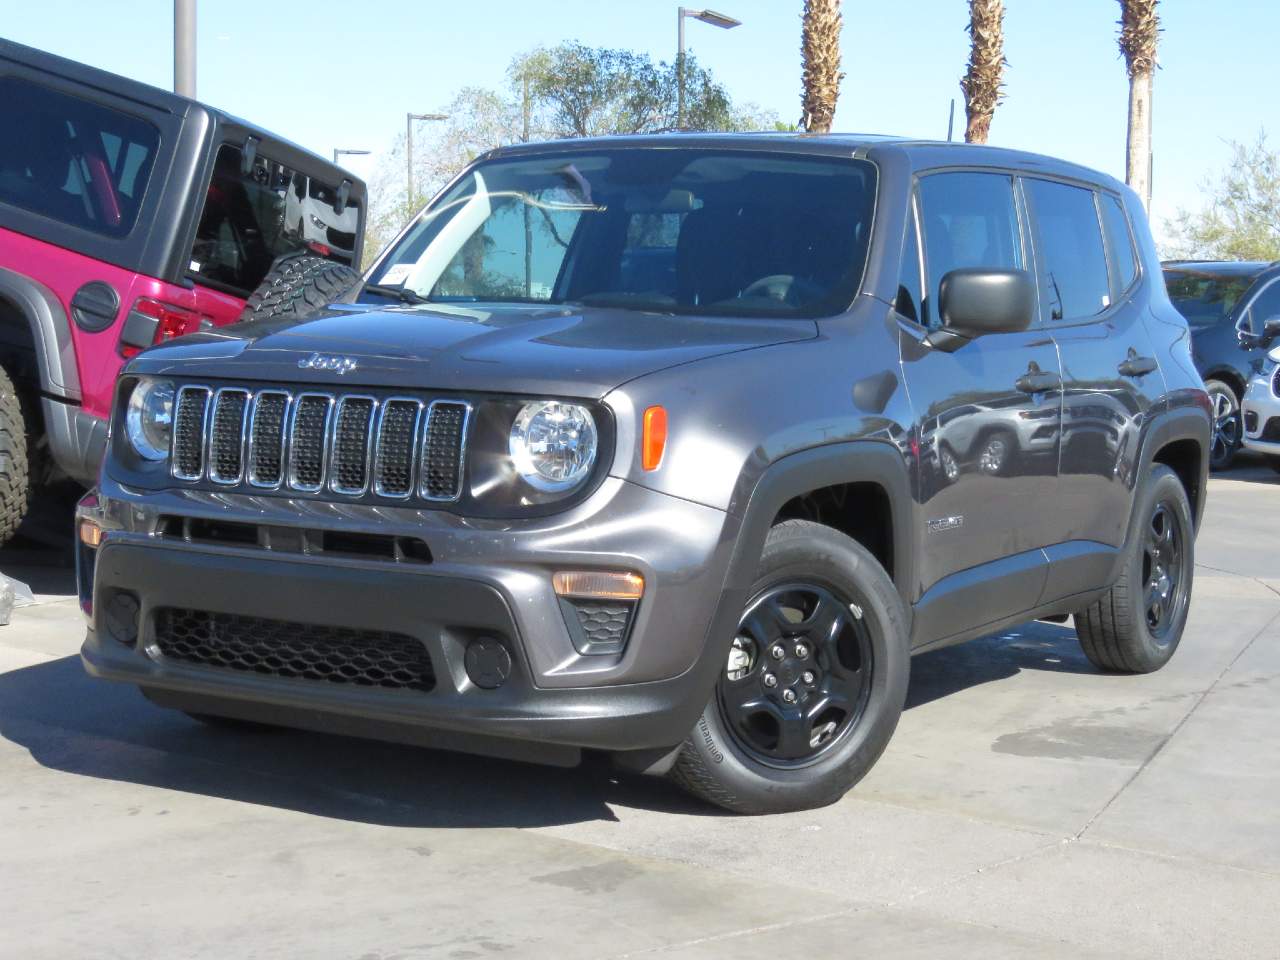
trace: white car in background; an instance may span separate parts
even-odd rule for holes
[[[1246,449],[1266,455],[1269,463],[1276,471],[1280,473],[1280,345],[1270,350],[1260,372],[1251,378],[1242,402],[1243,424],[1243,444]]]
[[[349,264],[354,252],[356,233],[359,222],[359,210],[349,203],[340,214],[336,212],[337,191],[332,187],[300,174],[295,174],[285,195],[285,228],[313,248],[324,248],[316,251],[326,256],[345,256]]]

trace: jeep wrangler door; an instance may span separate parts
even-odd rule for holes
[[[1148,306],[1137,300],[1140,270],[1128,218],[1119,197],[1080,185],[1026,177],[1022,185],[1027,200],[1039,264],[1042,311],[1061,352],[1064,383],[1063,436],[1058,499],[1060,549],[1049,551],[1054,566],[1045,599],[1053,599],[1102,585],[1109,573],[1114,549],[1122,544],[1130,517],[1136,466],[1140,455],[1140,429],[1149,409],[1164,393],[1164,383],[1143,315]]]
[[[1031,267],[1021,204],[1014,180],[1006,174],[946,171],[919,178],[914,221],[907,233],[907,273],[918,236],[920,302],[913,336],[903,337],[903,366],[920,440],[918,491],[923,522],[916,524],[919,585],[923,593],[915,636],[925,643],[1034,607],[1040,596],[1046,573],[1041,547],[1057,540],[1056,495],[1061,400],[1060,369],[1054,340],[1035,320],[1027,330],[979,335],[957,347],[942,349],[925,341],[941,328],[939,301],[943,277],[957,269],[1026,270]],[[900,302],[899,314],[913,309]]]

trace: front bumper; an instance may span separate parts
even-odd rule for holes
[[[1274,391],[1272,374],[1254,376],[1249,382],[1241,407],[1243,426],[1243,444],[1247,449],[1270,455],[1280,455],[1280,399]]]
[[[711,640],[726,628],[714,622],[724,609],[740,610],[742,588],[725,583],[738,523],[734,516],[610,478],[589,501],[561,516],[523,523],[470,521],[441,512],[186,492],[136,494],[107,482],[94,504],[87,500],[80,513],[102,524],[106,535],[92,562],[92,616],[81,658],[92,675],[138,684],[153,699],[165,705],[282,724],[550,762],[573,762],[581,748],[622,751],[670,748],[685,738],[705,704],[726,647]],[[436,680],[431,691],[388,690],[322,681],[291,679],[176,661],[156,645],[157,609],[182,608],[275,620],[392,632],[413,637],[427,648]],[[172,515],[393,534],[412,533],[430,545],[431,562],[418,564],[272,553],[257,546],[187,542],[164,534],[164,518]],[[621,654],[578,654],[550,582],[552,571],[585,567],[633,570],[644,575],[646,587]],[[512,676],[498,689],[481,689],[469,680],[464,661],[465,646],[479,634],[499,637],[512,653]],[[138,638],[132,646],[121,643],[95,620],[117,590],[139,597]]]

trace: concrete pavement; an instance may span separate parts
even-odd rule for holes
[[[820,811],[768,818],[733,818],[699,805],[660,781],[619,777],[602,764],[565,771],[294,732],[256,734],[213,730],[152,706],[130,689],[87,679],[75,656],[83,631],[68,572],[50,551],[0,553],[0,569],[32,584],[41,601],[0,629],[0,957],[416,958],[827,957],[1280,957],[1280,549],[1280,477],[1254,466],[1214,479],[1199,545],[1193,608],[1184,644],[1166,670],[1148,677],[1100,676],[1083,657],[1069,625],[1038,624],[915,659],[908,707],[892,745],[871,775],[842,802]]]

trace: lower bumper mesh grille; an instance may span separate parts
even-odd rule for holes
[[[155,642],[165,657],[182,662],[291,679],[428,692],[435,684],[433,667],[423,644],[409,636],[390,632],[317,625],[180,608],[160,608],[155,615]]]

